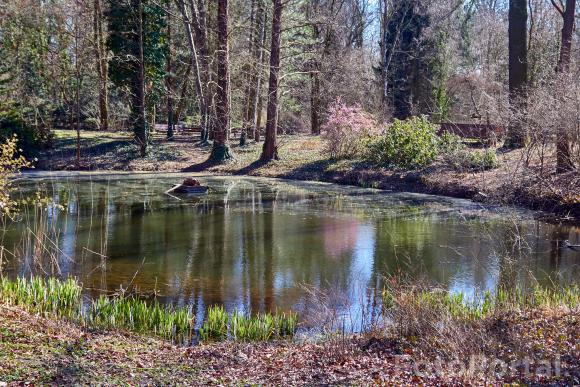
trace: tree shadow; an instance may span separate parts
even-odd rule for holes
[[[242,168],[235,172],[234,171],[234,175],[245,175],[250,173],[268,164],[269,163],[261,160],[257,160]]]

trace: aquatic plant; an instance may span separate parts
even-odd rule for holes
[[[80,313],[82,304],[81,297],[81,287],[74,279],[68,279],[64,281],[60,281],[54,278],[50,278],[46,280],[36,277],[29,279],[19,278],[15,281],[11,281],[3,277],[0,280],[0,300],[10,305],[21,306],[31,311],[46,314],[54,314],[60,317],[76,318]]]
[[[177,339],[187,338],[191,336],[193,328],[193,317],[187,308],[175,308],[163,306],[156,301],[150,304],[134,297],[122,297],[112,298],[102,295],[99,298],[92,302],[90,312],[87,318],[91,325],[110,328],[123,328],[138,332],[150,332],[162,337]]]
[[[525,289],[519,286],[511,288],[498,288],[495,292],[487,291],[477,294],[470,298],[464,292],[452,293],[438,289],[420,289],[396,290],[385,288],[382,293],[383,310],[387,313],[402,304],[413,307],[420,311],[423,307],[435,308],[447,312],[451,317],[469,320],[476,320],[484,318],[498,311],[515,310],[519,311],[534,308],[556,308],[560,307],[574,309],[580,307],[580,288],[576,286],[568,286],[563,288],[551,289],[535,285],[529,289]]]
[[[62,281],[55,278],[43,279],[39,277],[25,278],[18,278],[14,281],[1,277],[0,282],[0,302],[21,307],[33,312],[62,317],[94,327],[111,328],[120,328],[138,332],[149,332],[162,337],[170,339],[181,340],[190,338],[193,333],[193,316],[187,308],[175,308],[168,306],[164,306],[155,301],[148,303],[133,296],[125,297],[109,297],[102,295],[95,300],[91,300],[88,305],[83,305],[82,287],[77,281],[71,278]]]
[[[201,340],[206,341],[214,340],[219,341],[227,338],[228,326],[228,315],[222,306],[215,305],[208,308],[207,317],[203,325],[199,330],[199,335]]]
[[[248,342],[253,341],[265,341],[293,337],[297,326],[297,315],[294,313],[262,313],[252,316],[236,310],[229,317],[227,312],[220,306],[213,306],[208,309],[208,317],[199,331],[199,336],[202,341],[211,341],[224,340],[228,338],[228,331],[232,340]]]

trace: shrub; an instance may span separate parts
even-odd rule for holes
[[[327,122],[322,126],[323,138],[327,141],[326,150],[332,158],[338,159],[351,158],[361,154],[364,149],[364,145],[371,136],[378,133],[378,129],[376,123],[370,114],[366,113],[358,106],[348,106],[339,100],[334,103],[330,108]]]
[[[489,170],[497,168],[499,165],[499,160],[495,151],[491,149],[487,149],[482,151],[472,151],[464,146],[449,153],[444,153],[444,161],[456,170]]]
[[[404,168],[413,168],[426,166],[433,162],[439,153],[439,138],[436,133],[436,126],[432,124],[424,117],[413,117],[403,121],[396,120],[387,128],[383,134],[374,138],[367,142],[365,156],[368,161],[378,166],[394,166]]]
[[[0,106],[0,141],[6,141],[14,136],[18,136],[19,141],[19,145],[22,149],[23,154],[29,158],[36,155],[40,150],[50,146],[52,139],[52,134],[50,130],[42,125],[35,127],[29,125],[23,117],[20,111],[15,107]]]
[[[10,195],[12,188],[10,177],[14,174],[19,172],[23,168],[31,167],[32,165],[21,155],[21,151],[18,147],[18,138],[15,136],[10,136],[4,143],[0,144],[0,216],[5,215],[10,216],[16,206],[16,202],[10,198]]]

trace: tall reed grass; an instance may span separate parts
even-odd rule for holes
[[[19,278],[13,281],[1,276],[0,281],[0,301],[10,305],[20,306],[32,312],[61,317],[90,326],[116,329],[120,328],[138,332],[152,333],[165,338],[177,340],[189,340],[193,334],[193,316],[187,308],[175,308],[160,305],[157,301],[149,303],[132,296],[124,297],[108,297],[103,295],[95,300],[91,300],[86,303],[82,296],[82,286],[74,279],[69,279],[62,281],[54,278],[44,279],[37,277],[33,277],[29,279]]]
[[[273,314],[269,313],[264,313],[252,316],[236,310],[230,315],[220,306],[213,306],[208,309],[208,315],[203,325],[199,330],[199,336],[202,341],[215,341],[224,340],[228,337],[235,341],[241,341],[245,342],[256,341],[267,341],[288,338],[292,338],[296,332],[297,324],[297,315],[291,312],[289,313],[277,312]]]
[[[577,309],[580,305],[580,289],[577,285],[554,289],[544,288],[536,285],[529,289],[525,289],[521,287],[515,287],[510,289],[500,288],[494,292],[488,291],[477,294],[473,297],[469,297],[464,293],[450,293],[442,290],[410,289],[384,289],[382,294],[383,310],[388,312],[404,304],[408,307],[413,305],[418,309],[429,307],[446,311],[453,317],[471,320],[481,319],[499,311],[535,309],[542,308],[560,308]]]

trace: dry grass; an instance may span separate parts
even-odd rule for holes
[[[444,364],[443,373],[436,373],[437,357],[425,351],[421,343],[401,337],[351,336],[332,338],[316,342],[235,343],[217,343],[187,348],[177,347],[156,339],[114,331],[86,331],[75,325],[36,316],[17,308],[0,305],[0,381],[16,385],[23,383],[67,385],[74,384],[108,385],[129,384],[172,385],[176,384],[203,385],[261,384],[266,385],[391,384],[402,385],[440,385],[444,384],[499,385],[506,383],[548,383],[566,385],[577,383],[580,377],[580,350],[577,339],[580,335],[580,319],[578,315],[555,310],[536,311],[527,315],[511,314],[489,320],[484,326],[486,331],[497,343],[492,355],[508,362],[524,354],[534,359],[555,359],[559,356],[561,363],[561,376],[548,378],[532,374],[527,378],[515,371],[502,376],[488,372],[458,374]],[[420,361],[424,374],[416,374],[415,369]],[[462,354],[459,359],[467,364],[468,358]]]

